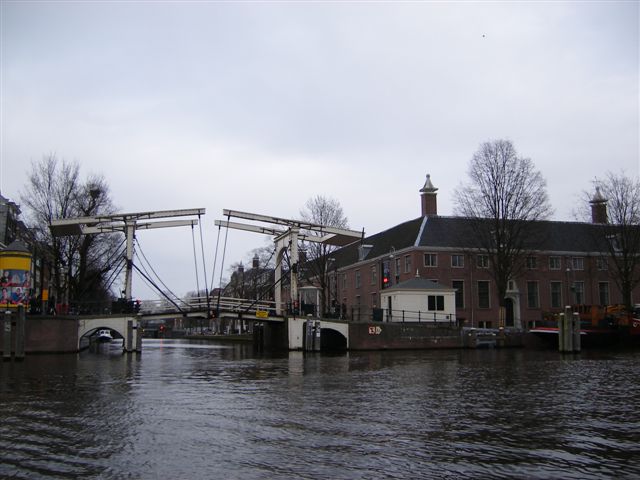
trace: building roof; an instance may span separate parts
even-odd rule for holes
[[[359,247],[361,242],[356,242],[333,252],[331,257],[336,259],[335,267],[339,268],[354,264],[361,260],[369,260],[385,257],[393,258],[395,252],[414,247],[424,249],[481,249],[481,244],[478,240],[482,232],[490,228],[490,220],[482,221],[465,217],[423,216],[404,222],[384,231],[365,238],[362,243],[371,247],[363,258],[359,257]],[[533,226],[531,248],[540,251],[583,254],[608,251],[605,242],[604,225],[584,222],[538,221]]]
[[[446,286],[432,280],[425,279],[417,276],[407,280],[399,283],[383,291],[385,292],[403,290],[417,290],[421,291],[426,290],[438,290],[455,291],[455,289]]]

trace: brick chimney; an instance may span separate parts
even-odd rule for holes
[[[425,183],[422,189],[420,190],[421,198],[422,216],[433,216],[437,215],[437,193],[438,188],[434,187],[430,179],[430,174],[427,174]]]
[[[608,223],[607,204],[608,200],[604,198],[600,191],[599,187],[596,187],[596,192],[594,196],[590,201],[591,209],[592,223],[596,223],[603,224]]]

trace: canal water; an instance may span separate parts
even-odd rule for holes
[[[24,362],[3,362],[0,368],[0,478],[42,479],[276,479],[557,478],[577,479],[640,478],[640,352],[589,351],[565,356],[553,351],[506,350],[390,351],[354,352],[333,355],[293,353],[272,356],[254,353],[248,345],[224,345],[182,340],[144,340],[142,355],[122,355],[119,345],[103,345],[96,351],[86,351],[76,355],[29,355]]]

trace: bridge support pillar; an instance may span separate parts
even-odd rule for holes
[[[131,320],[127,320],[126,336],[124,344],[124,350],[127,352],[131,352],[133,349],[133,321]]]
[[[135,348],[136,352],[140,353],[142,350],[142,340],[141,323],[139,315],[136,319],[135,334],[135,343],[136,347]]]

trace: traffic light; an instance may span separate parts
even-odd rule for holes
[[[389,288],[391,285],[391,281],[389,263],[388,261],[384,261],[382,264],[382,283],[381,288],[384,289]]]

